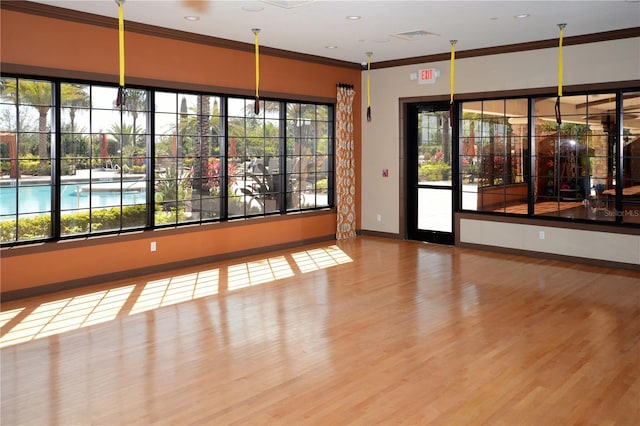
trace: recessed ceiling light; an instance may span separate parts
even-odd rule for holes
[[[363,17],[355,15],[349,15],[351,16],[346,16],[346,19],[349,20],[359,20]]]
[[[199,16],[184,16],[184,19],[190,21],[198,21],[200,19]]]
[[[336,45],[328,45],[324,47],[327,49],[336,49],[339,47]]]
[[[521,14],[515,15],[514,18],[519,19],[524,19],[529,17],[531,15],[527,13],[523,13]]]

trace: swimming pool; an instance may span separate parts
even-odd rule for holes
[[[143,181],[135,186],[129,186],[127,190],[120,192],[118,187],[113,184],[95,184],[90,187],[85,184],[62,185],[61,206],[61,211],[82,210],[92,208],[111,207],[123,205],[142,204],[146,203],[146,193]],[[18,205],[17,207],[15,187],[0,187],[0,219],[7,220],[13,219],[18,206],[18,213],[22,216],[42,214],[51,210],[51,186],[21,186],[18,191]]]

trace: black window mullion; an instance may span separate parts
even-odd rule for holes
[[[286,178],[288,171],[286,168],[286,163],[287,153],[286,149],[287,133],[286,129],[287,127],[287,121],[286,121],[288,106],[288,102],[284,101],[281,104],[279,118],[280,122],[279,139],[279,159],[278,157],[279,165],[278,167],[279,173],[278,177],[279,181],[278,189],[279,187],[278,202],[278,209],[280,213],[286,213],[286,205],[287,191]]]
[[[52,110],[54,127],[51,131],[52,136],[50,158],[51,156],[51,172],[53,183],[53,187],[51,192],[52,198],[51,202],[52,210],[51,214],[52,226],[51,237],[58,239],[61,235],[61,178],[61,131],[61,116],[60,112],[61,106],[61,85],[60,81],[53,82]]]
[[[619,224],[623,222],[624,211],[623,210],[623,176],[624,144],[622,134],[623,136],[623,98],[622,93],[619,89],[616,93],[616,120],[614,143],[614,156],[613,160],[616,173],[615,178],[615,186],[616,190],[615,203],[615,212],[620,214],[615,214],[615,221]]]
[[[535,202],[535,182],[537,178],[537,171],[535,177],[531,171],[535,170],[537,151],[536,153],[534,134],[535,130],[533,114],[534,108],[534,98],[528,98],[527,140],[526,142],[528,147],[524,161],[526,168],[523,172],[525,176],[525,179],[528,179],[528,186],[527,191],[528,195],[527,199],[528,203],[528,216],[534,216]]]
[[[229,154],[230,141],[229,136],[228,96],[221,97],[220,106],[221,110],[220,113],[223,118],[223,124],[224,150],[222,157],[221,155],[220,176],[221,187],[220,190],[220,217],[221,221],[228,220],[228,194],[229,182],[230,182],[228,174]]]
[[[120,213],[119,216],[119,230],[123,230],[123,196],[124,198],[123,189],[123,173],[122,169],[123,161],[123,153],[125,146],[125,131],[124,124],[125,104],[121,103],[119,107],[120,133],[119,146],[119,163],[121,168],[121,172],[118,181],[118,185],[120,189],[119,194],[119,199],[120,199],[118,208]],[[113,161],[111,167],[114,168]]]
[[[155,142],[156,138],[155,129],[155,106],[155,91],[150,89],[148,92],[148,102],[147,106],[148,114],[147,125],[150,130],[146,145],[146,156],[145,160],[146,168],[145,172],[146,176],[146,227],[151,228],[155,227],[155,168]]]
[[[331,126],[328,126],[328,143],[327,152],[330,157],[330,161],[331,167],[330,172],[327,173],[328,177],[328,202],[329,206],[333,206],[335,201],[335,172],[336,168],[335,147],[335,108],[332,106],[330,106],[327,116],[327,120],[331,119]]]

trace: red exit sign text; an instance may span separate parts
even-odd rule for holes
[[[428,84],[435,83],[436,80],[438,76],[439,78],[439,72],[437,69],[433,68],[426,68],[428,69],[423,69],[419,70],[418,75],[418,79],[420,84]]]

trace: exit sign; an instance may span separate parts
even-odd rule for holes
[[[418,78],[419,84],[433,84],[440,75],[439,70],[435,68],[428,68],[426,69],[420,69],[418,72]]]

